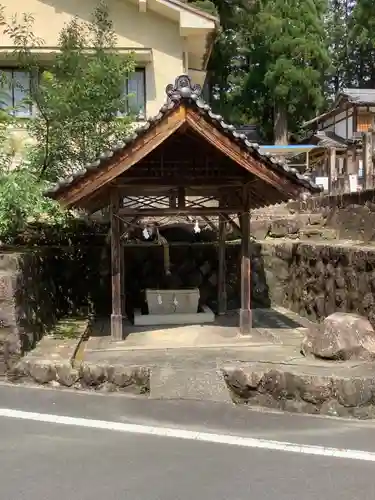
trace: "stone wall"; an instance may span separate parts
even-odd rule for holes
[[[111,314],[110,257],[109,245],[103,243],[89,246],[76,244],[68,247],[40,247],[30,250],[19,248],[0,253],[0,375],[13,365],[23,353],[34,347],[36,343],[61,317],[92,313],[98,316]],[[217,310],[218,249],[216,245],[208,243],[200,246],[178,245],[169,247],[171,277],[165,278],[163,246],[129,245],[125,250],[125,278],[127,313],[130,317],[134,308],[142,307],[145,288],[168,288],[199,287],[201,303],[206,304],[213,310]],[[229,310],[238,309],[240,305],[240,273],[241,265],[240,244],[228,244],[226,253],[227,305]],[[270,303],[262,259],[259,255],[253,262],[252,307],[269,307]]]
[[[371,244],[375,242],[375,190],[368,190],[359,192],[328,196],[324,195],[311,197],[304,201],[295,201],[254,210],[252,212],[252,233],[256,239],[266,239],[288,238],[302,240],[347,240],[360,241]]]
[[[278,240],[282,238],[286,238],[296,240],[311,240],[315,241],[320,240],[336,240],[339,236],[337,228],[337,224],[331,224],[331,221],[326,214],[320,213],[304,213],[300,214],[282,213],[264,214],[252,214],[251,221],[251,235],[257,240],[269,239],[270,240]]]
[[[267,291],[262,296],[268,296],[272,303],[285,307],[314,321],[320,321],[333,312],[337,311],[357,313],[369,318],[370,322],[375,326],[375,248],[370,246],[362,246],[351,243],[344,244],[336,243],[282,241],[278,242],[264,240],[253,245],[253,263],[254,269],[260,269],[260,272],[253,272],[253,288],[257,284]]]
[[[375,204],[375,190],[373,189],[366,190],[349,193],[329,195],[325,194],[308,198],[303,201],[291,201],[286,204],[282,204],[290,210],[297,212],[309,211],[314,212],[327,208],[333,209],[334,208],[347,208],[353,205],[364,206],[367,204]]]
[[[49,330],[59,318],[66,316],[76,316],[91,310],[100,310],[106,300],[108,285],[101,286],[101,278],[100,269],[102,253],[102,247],[86,247],[76,246],[59,248],[45,247],[34,249],[19,248],[0,253],[0,375],[4,374],[20,357],[25,352],[32,348],[45,332]],[[105,261],[105,276],[107,276],[108,263]]]

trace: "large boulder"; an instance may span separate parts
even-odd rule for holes
[[[295,219],[281,219],[272,221],[269,231],[269,236],[276,238],[286,237],[297,234],[301,228],[301,223],[298,219],[294,218]]]
[[[311,330],[302,342],[302,353],[306,356],[311,355],[320,358],[336,360],[368,360],[375,359],[375,333],[371,324],[368,319],[354,314],[336,312],[327,317],[323,322],[315,331]]]

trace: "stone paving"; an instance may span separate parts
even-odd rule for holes
[[[108,318],[96,320],[90,327],[90,337],[64,340],[45,337],[34,351],[24,358],[11,375],[12,380],[30,381],[60,387],[112,392],[125,392],[160,399],[188,399],[217,401],[266,407],[295,412],[362,418],[375,418],[375,363],[354,361],[350,362],[331,362],[303,356],[300,351],[301,342],[309,328],[314,328],[313,324],[282,308],[270,310],[254,310],[254,327],[251,336],[239,336],[236,314],[217,319],[214,325],[199,325],[158,329],[136,327],[124,323],[126,339],[121,342],[111,342]]]
[[[93,325],[90,338],[85,346],[85,356],[94,355],[94,352],[115,351],[119,353],[123,351],[131,351],[141,349],[160,349],[214,347],[238,347],[266,345],[299,343],[306,329],[311,326],[310,322],[285,309],[279,307],[272,309],[257,309],[253,311],[253,330],[251,336],[244,336],[239,333],[238,326],[238,313],[233,312],[221,317],[216,318],[213,324],[159,327],[140,327],[132,325],[125,321],[123,327],[125,340],[118,342],[112,342],[110,335],[110,323],[109,318],[100,318]]]

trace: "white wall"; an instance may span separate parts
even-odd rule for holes
[[[333,132],[337,135],[345,139],[353,137],[353,121],[352,110],[350,110],[348,116],[347,115],[346,111],[338,113],[333,117],[331,117],[324,121],[319,124],[319,130]]]

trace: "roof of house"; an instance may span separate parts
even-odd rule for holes
[[[375,89],[362,89],[348,88],[344,88],[338,95],[336,99],[336,103],[341,97],[352,103],[359,104],[375,104]]]
[[[216,23],[219,23],[219,17],[209,13],[206,11],[202,9],[195,7],[194,4],[190,4],[184,1],[178,0],[163,0],[167,3],[175,6],[184,10],[186,10],[194,13],[200,16],[213,21]]]
[[[352,104],[361,105],[375,105],[375,89],[347,88],[343,88],[337,95],[334,103],[332,107],[327,111],[323,113],[304,123],[302,127],[307,127],[318,121],[327,117],[336,110],[340,102],[344,101],[348,102]]]
[[[247,125],[242,125],[236,128],[237,133],[244,133],[249,141],[254,142],[256,142],[260,144],[263,143],[259,129],[258,125],[254,124],[245,124]]]
[[[254,158],[261,161],[268,169],[282,175],[294,184],[311,192],[320,192],[320,187],[313,183],[309,177],[301,174],[295,169],[288,166],[283,159],[277,158],[269,153],[261,154],[258,143],[249,141],[245,133],[237,131],[235,126],[225,121],[223,117],[213,112],[209,105],[201,99],[201,86],[192,84],[187,74],[177,77],[174,84],[169,84],[166,88],[167,100],[156,116],[149,118],[147,122],[111,149],[105,152],[96,159],[68,177],[61,180],[45,194],[52,198],[59,198],[59,195],[104,168],[108,170],[114,161],[119,162],[119,158],[140,139],[146,139],[147,134],[174,111],[182,105],[197,112],[213,127],[221,132],[234,143],[239,146],[243,152],[248,153]]]
[[[346,140],[336,134],[332,131],[324,131],[320,130],[315,133],[307,137],[302,143],[315,144],[319,148],[329,148],[333,147],[337,149],[347,149],[348,145]]]

